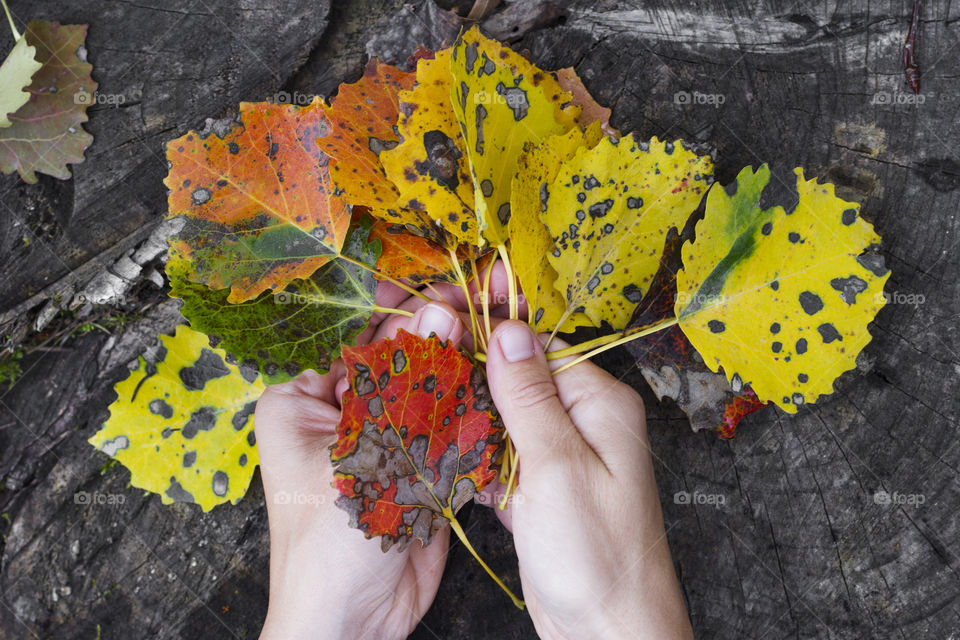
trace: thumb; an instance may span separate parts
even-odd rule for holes
[[[527,324],[515,320],[501,322],[491,335],[486,366],[489,387],[495,404],[522,460],[533,462],[581,454],[585,444],[562,404],[541,344]]]

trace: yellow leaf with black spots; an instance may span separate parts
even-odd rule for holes
[[[833,391],[833,382],[842,373],[855,367],[856,357],[871,339],[868,326],[885,302],[882,289],[889,273],[876,249],[881,237],[859,215],[859,206],[836,197],[833,184],[804,179],[802,169],[795,169],[796,177],[771,179],[770,169],[764,164],[755,172],[747,166],[727,188],[713,188],[707,198],[705,218],[696,225],[696,240],[683,246],[683,268],[677,275],[678,292],[675,310],[681,328],[713,372],[722,366],[735,391],[748,384],[761,400],[774,402],[789,413]]]
[[[114,386],[118,398],[110,407],[110,416],[101,430],[88,440],[96,448],[119,461],[131,471],[131,485],[160,495],[162,503],[185,502],[196,503],[205,511],[225,502],[236,503],[244,496],[259,460],[253,426],[255,405],[265,387],[254,371],[240,368],[226,361],[224,351],[209,347],[207,336],[181,324],[173,336],[161,335],[159,348],[141,357],[129,377]]]
[[[471,166],[475,201],[474,207],[483,239],[491,245],[503,245],[507,239],[506,227],[510,217],[511,182],[516,173],[519,157],[528,141],[537,145],[550,136],[564,133],[576,126],[581,109],[571,104],[571,94],[562,90],[553,75],[540,69],[499,42],[487,38],[475,27],[460,36],[453,48],[450,67],[453,77],[450,98],[462,130]]]
[[[555,286],[564,297],[568,309],[584,312],[597,327],[605,320],[617,331],[625,328],[636,306],[646,292],[658,268],[667,232],[673,227],[681,228],[698,205],[712,180],[712,163],[709,157],[697,155],[681,141],[665,142],[654,138],[648,142],[639,142],[630,134],[616,143],[605,137],[593,149],[581,148],[572,159],[563,164],[552,184],[542,190],[541,197],[545,205],[540,217],[551,234],[555,247],[548,258],[558,275]]]
[[[447,231],[459,243],[479,245],[477,222],[473,209],[474,196],[467,155],[459,123],[450,103],[450,94],[453,81],[450,71],[450,48],[436,52],[434,59],[422,58],[418,61],[415,86],[412,90],[399,92],[400,114],[397,127],[403,142],[394,148],[381,153],[380,158],[387,176],[399,191],[397,208],[429,213],[414,220],[413,224],[437,226]],[[432,228],[422,235],[434,235]],[[399,216],[413,217],[400,211]]]
[[[571,332],[578,327],[596,326],[584,313],[569,311],[566,300],[555,287],[557,273],[547,258],[555,247],[552,237],[540,217],[546,202],[541,198],[555,178],[563,163],[571,159],[581,147],[592,148],[598,144],[602,135],[600,122],[594,122],[584,133],[575,128],[562,135],[552,136],[539,145],[528,144],[527,150],[520,156],[517,173],[512,183],[511,208],[511,221],[508,228],[510,243],[510,260],[528,304],[530,322],[537,332],[553,332],[562,320],[561,332]]]

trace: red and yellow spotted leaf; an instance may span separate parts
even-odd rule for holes
[[[314,141],[330,128],[319,100],[304,107],[266,103],[240,103],[240,121],[225,132],[191,132],[167,144],[167,158],[171,166],[165,183],[169,190],[169,216],[184,216],[186,223],[177,237],[184,257],[190,258],[193,270],[189,279],[215,289],[231,288],[227,301],[237,303],[252,299],[269,289],[280,290],[293,279],[306,278],[340,252],[350,224],[349,206],[334,190],[329,174],[329,158]]]
[[[331,105],[323,108],[333,126],[316,140],[319,147],[336,160],[332,167],[333,180],[348,202],[353,205],[360,205],[376,209],[394,207],[399,193],[386,176],[379,157],[383,151],[394,147],[401,141],[395,129],[399,111],[399,92],[412,88],[416,74],[406,72],[372,58],[359,81],[341,85]]]
[[[494,464],[498,458],[503,430],[487,388],[484,373],[451,345],[433,337],[425,339],[400,329],[395,339],[384,339],[362,347],[344,347],[343,355],[350,387],[342,396],[342,416],[337,431],[338,439],[330,454],[335,467],[334,484],[342,494],[336,504],[349,513],[351,526],[361,529],[367,537],[380,536],[384,551],[396,544],[402,549],[414,537],[426,545],[468,500],[497,476]]]

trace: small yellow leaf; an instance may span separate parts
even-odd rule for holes
[[[479,241],[476,217],[473,210],[474,196],[468,161],[460,126],[450,103],[450,93],[453,82],[450,70],[450,48],[436,52],[434,59],[421,58],[418,62],[415,87],[411,90],[400,92],[400,115],[397,125],[402,141],[397,147],[381,153],[380,158],[388,179],[398,188],[397,213],[392,222],[435,225],[445,230],[459,243],[478,245]],[[430,213],[426,215],[405,213],[403,209]]]
[[[483,240],[494,246],[504,244],[507,239],[506,225],[510,217],[511,182],[516,172],[519,157],[528,141],[538,144],[551,135],[562,134],[575,127],[581,108],[570,105],[571,95],[561,89],[553,75],[540,69],[500,43],[484,37],[475,26],[462,35],[454,46],[450,66],[454,81],[450,97],[464,136],[471,165],[475,200],[474,206]]]
[[[131,485],[160,495],[163,503],[182,502],[197,503],[205,512],[224,502],[238,502],[244,495],[259,459],[253,427],[253,413],[264,386],[255,373],[241,372],[237,366],[227,363],[223,350],[210,348],[205,335],[181,324],[173,336],[160,335],[161,343],[155,361],[142,357],[130,376],[113,387],[119,397],[110,407],[110,417],[89,442],[103,452],[118,460],[131,471]]]
[[[7,116],[14,113],[29,100],[31,94],[26,89],[30,86],[32,77],[41,68],[42,63],[35,59],[36,48],[28,43],[26,37],[21,37],[16,43],[0,67],[0,84],[4,89],[0,94],[0,128],[10,127],[12,123]]]
[[[605,320],[617,331],[625,327],[657,271],[667,232],[673,227],[681,228],[697,206],[712,180],[712,163],[709,157],[696,155],[681,141],[663,142],[654,137],[649,143],[637,142],[631,134],[616,143],[605,137],[594,149],[580,148],[572,159],[561,167],[554,182],[541,195],[546,205],[540,217],[551,233],[555,248],[548,258],[559,275],[554,286],[564,295],[567,308],[584,312],[597,327]]]
[[[881,241],[870,224],[858,216],[859,205],[835,197],[833,184],[805,180],[801,169],[797,168],[795,185],[779,181],[769,187],[788,187],[789,197],[765,209],[759,204],[771,178],[770,170],[765,164],[756,172],[747,166],[727,188],[713,188],[707,198],[705,218],[697,224],[695,241],[684,246],[675,311],[682,329],[713,372],[722,366],[735,391],[749,384],[761,400],[774,402],[788,413],[833,391],[833,381],[842,373],[854,367],[857,355],[871,339],[867,327],[884,303],[883,286],[889,275],[882,258],[871,248]]]
[[[510,260],[528,304],[530,320],[537,332],[553,332],[562,320],[561,332],[571,332],[578,327],[596,326],[585,314],[570,311],[564,298],[555,287],[557,273],[547,258],[555,248],[553,239],[540,217],[544,204],[540,197],[553,181],[563,163],[571,159],[581,147],[593,148],[601,139],[601,125],[595,121],[584,133],[575,127],[565,134],[552,136],[536,147],[530,144],[519,160],[517,174],[512,183],[511,210],[511,221],[508,229],[510,241]]]

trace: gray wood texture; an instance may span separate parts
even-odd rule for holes
[[[924,3],[919,39],[921,96],[908,93],[900,58],[911,2],[539,1],[504,2],[481,24],[548,69],[574,65],[598,101],[613,108],[615,126],[644,136],[681,137],[715,146],[720,181],[727,182],[746,164],[797,167],[837,183],[841,195],[858,201],[883,237],[891,300],[872,327],[874,340],[834,395],[789,417],[770,407],[746,419],[732,442],[692,431],[672,401],[658,403],[622,351],[602,356],[598,361],[644,394],[669,540],[698,638],[957,638],[960,584],[957,420],[960,412],[960,221],[960,153],[958,147],[960,8],[945,1]],[[90,333],[25,358],[26,374],[0,400],[0,638],[256,638],[266,608],[268,532],[259,475],[241,504],[204,514],[190,505],[163,507],[157,498],[126,487],[130,475],[85,444],[105,416],[114,385],[138,353],[177,322],[176,306],[151,284],[131,287],[126,307],[142,310],[123,330]],[[88,265],[112,265],[123,242],[134,246],[151,233],[165,209],[163,143],[210,118],[231,115],[239,101],[263,99],[279,90],[330,95],[339,83],[357,78],[368,53],[398,58],[420,39],[439,46],[459,22],[424,0],[406,5],[385,0],[339,2],[174,0],[41,2],[11,1],[15,15],[91,24],[87,47],[101,91],[130,96],[123,108],[95,107],[87,127],[96,140],[71,180],[25,185],[14,176],[0,176],[0,312],[18,307],[17,332],[33,322],[44,301],[23,302]],[[455,544],[437,600],[413,638],[535,638],[527,614],[516,611],[460,546]],[[510,539],[485,507],[469,507],[463,519],[479,551],[512,588],[519,587]],[[77,492],[123,495],[123,505],[77,505]],[[679,491],[694,495],[691,505],[675,498]],[[0,51],[12,44],[4,32]]]

